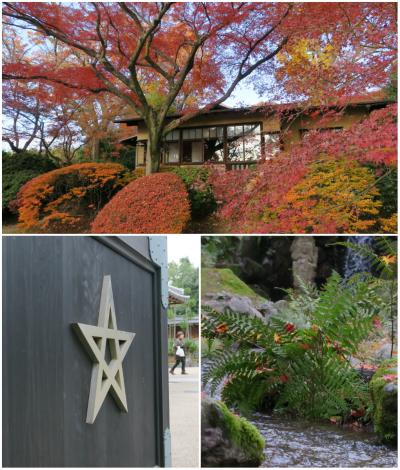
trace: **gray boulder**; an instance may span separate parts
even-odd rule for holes
[[[226,406],[221,402],[210,399],[202,399],[201,424],[201,467],[256,467],[260,465],[264,459],[263,451],[265,443],[257,428],[246,420],[231,413]]]
[[[278,315],[278,311],[277,307],[275,303],[271,301],[266,301],[261,304],[257,305],[257,309],[267,318]]]
[[[389,343],[387,343],[381,346],[379,350],[375,353],[375,358],[379,360],[381,360],[390,359],[391,355],[391,344]]]
[[[223,292],[214,294],[207,294],[204,298],[202,304],[206,306],[210,307],[217,311],[222,313],[228,309],[240,313],[245,314],[263,319],[264,317],[260,311],[256,309],[251,299],[245,296],[234,294],[228,293],[224,291]]]

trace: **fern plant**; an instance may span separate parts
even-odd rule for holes
[[[230,404],[242,408],[259,408],[265,401],[265,397],[271,397],[276,409],[291,411],[298,415],[316,419],[335,415],[348,416],[352,409],[368,407],[368,395],[365,385],[350,365],[349,357],[355,353],[360,342],[365,339],[374,327],[374,319],[382,308],[382,302],[374,289],[368,281],[356,276],[345,284],[339,274],[334,273],[317,297],[314,288],[303,286],[301,292],[287,292],[291,299],[288,310],[302,308],[303,316],[297,324],[286,321],[287,315],[272,317],[268,323],[260,319],[229,311],[220,313],[206,307],[203,314],[202,333],[205,337],[233,341],[236,349],[220,349],[204,372],[203,381],[209,384],[212,393],[223,382],[222,398]]]
[[[390,357],[393,357],[394,350],[396,343],[397,304],[397,237],[377,237],[374,241],[375,248],[365,244],[357,244],[350,242],[339,242],[334,245],[340,245],[352,250],[369,261],[372,269],[377,273],[378,277],[373,278],[377,286],[389,291],[389,296],[388,301],[384,303],[382,310],[387,312],[390,324],[391,350]]]

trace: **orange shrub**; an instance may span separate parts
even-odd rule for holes
[[[139,178],[129,184],[122,190],[99,212],[92,225],[92,233],[181,233],[190,218],[190,213],[188,195],[182,180],[176,175],[169,173],[158,173]]]
[[[112,163],[83,163],[72,165],[43,174],[29,181],[23,186],[18,194],[17,199],[19,214],[19,228],[29,232],[68,233],[84,232],[88,230],[91,222],[101,207],[119,190],[126,184],[127,172],[123,165]]]
[[[137,178],[145,176],[145,168],[143,167],[137,167],[136,169],[131,172],[132,178],[133,179],[137,179]]]

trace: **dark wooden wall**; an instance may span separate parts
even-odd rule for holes
[[[24,237],[3,238],[3,466],[131,466],[162,466],[164,461],[163,432],[168,427],[167,350],[166,316],[161,307],[159,269],[145,254],[143,236],[139,252],[116,237],[96,238],[84,236],[64,237]],[[97,325],[103,275],[111,274],[118,329],[137,333],[123,363],[129,413],[120,412],[109,393],[93,425],[85,423],[92,365],[91,361],[71,328],[73,322]]]

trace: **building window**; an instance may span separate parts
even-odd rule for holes
[[[203,145],[202,141],[183,141],[183,145],[182,160],[185,163],[203,163]]]
[[[204,161],[207,162],[222,163],[224,160],[224,143],[223,138],[211,138],[204,139]]]
[[[179,163],[179,142],[164,142],[163,148],[164,160],[165,163]]]
[[[227,127],[228,162],[246,162],[259,160],[261,156],[261,125],[257,123],[253,124],[243,125],[233,125]]]
[[[182,137],[183,141],[182,148],[182,163],[203,163],[203,128],[191,128],[182,130]]]
[[[275,155],[279,153],[281,149],[280,134],[278,133],[265,133],[264,135],[263,133],[264,141],[264,153],[266,158],[268,159],[275,156]]]
[[[165,141],[178,141],[179,139],[179,130],[175,130],[168,133],[165,138]]]
[[[242,125],[195,127],[172,131],[166,135],[163,146],[164,162],[173,164],[182,163],[201,163],[205,162],[222,163],[225,161],[225,148],[227,151],[227,158],[228,162],[251,162],[259,160],[261,156],[261,148],[262,140],[260,123]],[[267,134],[268,138],[272,142],[276,142],[277,149],[279,150],[279,135],[273,134]]]

